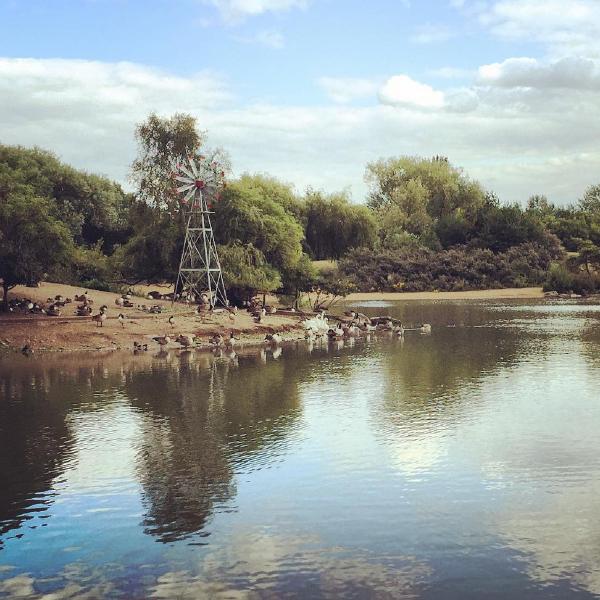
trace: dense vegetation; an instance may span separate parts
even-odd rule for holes
[[[367,165],[365,179],[369,187],[366,204],[352,204],[345,192],[330,194],[311,189],[300,195],[291,186],[266,175],[245,174],[229,183],[215,207],[214,225],[225,277],[232,300],[239,302],[258,292],[278,291],[298,299],[303,291],[314,289],[344,293],[351,289],[403,291],[475,289],[545,284],[547,290],[596,292],[600,265],[600,185],[590,187],[578,203],[559,209],[542,196],[532,196],[525,205],[505,205],[444,158],[402,157],[379,160]],[[33,284],[45,278],[107,290],[142,281],[155,282],[174,279],[182,246],[185,212],[173,191],[170,175],[173,161],[192,154],[210,155],[229,174],[229,160],[223,151],[211,151],[205,148],[205,137],[189,114],[165,118],[152,115],[135,130],[139,149],[130,171],[135,191],[129,194],[109,179],[74,169],[43,150],[0,145],[0,275],[5,291],[20,283]],[[320,274],[313,265],[313,260],[338,259],[339,269]]]

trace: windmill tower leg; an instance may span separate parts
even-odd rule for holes
[[[210,218],[210,212],[203,197],[201,193],[198,204],[192,207],[187,220],[186,229],[176,286],[176,293],[178,289],[182,295],[186,294],[191,295],[197,300],[204,294],[208,296],[210,307],[214,308],[217,304],[228,305],[224,282]]]

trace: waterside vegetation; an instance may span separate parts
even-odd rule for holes
[[[346,192],[328,194],[311,188],[300,194],[292,186],[265,174],[244,174],[229,181],[214,209],[214,227],[231,301],[239,304],[258,293],[277,292],[297,304],[306,291],[344,295],[352,291],[452,291],[540,285],[559,292],[593,293],[600,288],[600,185],[592,186],[569,207],[557,207],[538,194],[519,204],[506,205],[442,156],[427,158],[405,156],[378,160],[367,165],[365,179],[370,189],[365,204],[353,204]],[[19,284],[35,285],[41,279],[112,291],[135,283],[174,281],[182,244],[185,213],[173,190],[170,174],[172,161],[189,155],[206,154],[230,173],[229,159],[224,151],[206,149],[206,133],[198,130],[193,117],[181,113],[166,119],[153,114],[136,128],[138,154],[131,166],[132,193],[105,177],[76,170],[42,149],[0,145],[0,269],[6,309],[9,289]],[[333,268],[315,268],[316,262],[335,260]]]

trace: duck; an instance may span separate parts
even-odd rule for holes
[[[171,341],[171,338],[167,335],[163,335],[165,336],[158,336],[152,337],[153,341],[157,342],[161,347],[168,345]]]

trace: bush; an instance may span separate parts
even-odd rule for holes
[[[551,266],[543,286],[544,291],[555,291],[559,293],[567,293],[572,291],[574,279],[572,274],[567,269],[564,265],[555,264]]]
[[[426,248],[413,249],[409,247],[396,250],[375,251],[364,249],[352,251],[340,262],[340,271],[354,282],[360,291],[453,291],[511,287],[524,287],[528,285],[540,285],[544,280],[553,257],[552,251],[537,244],[527,243],[511,248],[505,253],[495,253],[489,249],[473,248],[463,246],[437,252]]]

